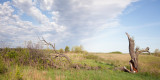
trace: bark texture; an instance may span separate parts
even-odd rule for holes
[[[135,47],[135,43],[133,37],[132,39],[128,33],[126,33],[127,37],[128,37],[129,45],[129,52],[131,59],[129,62],[130,66],[130,70],[128,70],[125,66],[123,70],[126,72],[128,72],[135,73],[139,71],[138,68],[138,56],[140,53],[147,52],[150,54],[149,49],[149,47],[148,47],[145,49],[140,50],[139,48],[134,49]]]

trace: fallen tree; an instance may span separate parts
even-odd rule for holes
[[[57,52],[55,48],[55,43],[53,46],[52,44],[48,42],[42,37],[42,39],[39,38],[39,40],[45,43],[45,45],[48,45],[52,47],[54,52],[55,52],[55,54],[51,54],[49,57],[45,57],[42,59],[50,61],[50,64],[49,65],[56,68],[60,69],[63,68],[63,69],[66,68],[66,69],[71,68],[80,69],[93,70],[97,70],[102,68],[100,66],[96,66],[92,67],[94,66],[89,66],[86,64],[74,64],[72,63],[70,58],[66,55],[62,53]]]
[[[48,59],[48,57],[43,59],[46,59],[52,62],[54,61],[54,63],[50,64],[53,66],[57,68],[62,68],[67,67],[66,64],[67,66],[68,64],[68,68],[71,64],[71,61],[69,57],[66,55],[62,53],[57,52],[55,48],[55,43],[54,45],[48,42],[42,37],[42,39],[39,38],[39,40],[45,43],[45,45],[48,45],[52,47],[54,52],[55,52],[55,54],[51,54]]]
[[[135,73],[139,71],[138,64],[138,57],[140,53],[147,52],[150,54],[149,49],[149,47],[148,47],[145,49],[141,49],[141,50],[138,48],[134,49],[135,47],[134,39],[130,37],[131,36],[127,33],[125,34],[127,35],[129,42],[129,52],[131,59],[129,62],[130,66],[130,70],[129,70],[124,66],[122,70],[126,72]]]

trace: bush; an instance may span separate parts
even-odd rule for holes
[[[155,49],[154,54],[156,56],[160,57],[160,50],[159,49]]]
[[[66,52],[70,52],[70,50],[68,46],[65,47],[65,52],[68,53]]]
[[[58,51],[61,53],[64,53],[64,50],[62,48]]]
[[[58,61],[59,58],[61,58],[61,57],[58,57],[56,55],[54,55],[54,53],[52,53],[50,54],[50,52],[54,52],[54,50],[50,50],[50,51],[44,49],[41,49],[38,44],[33,43],[30,41],[28,42],[28,44],[26,44],[27,45],[27,48],[21,48],[21,47],[17,47],[17,48],[5,48],[0,51],[0,54],[1,56],[0,57],[2,57],[8,63],[8,65],[30,65],[30,66],[37,67],[37,68],[40,67],[41,69],[52,68],[56,67],[56,65],[53,65],[56,64],[58,65],[63,62],[59,62],[59,64],[57,64],[58,62],[54,62],[53,60],[57,60]],[[3,69],[5,67],[3,66],[4,64],[2,64],[2,61],[0,63],[1,72],[3,72],[3,70],[5,70],[5,69]],[[64,53],[64,50],[63,49],[58,50],[60,51],[60,53]],[[54,56],[51,56],[53,54]],[[54,56],[56,56],[56,58]]]
[[[72,52],[79,53],[83,53],[83,46],[79,45],[81,46],[76,46],[72,47]]]
[[[116,51],[112,52],[109,53],[113,54],[121,54],[123,53],[119,51]]]
[[[44,54],[45,50],[40,49],[37,45],[37,44],[31,42],[31,41],[27,44],[27,48],[23,48],[19,47],[15,48],[4,48],[2,51],[2,58],[4,58],[7,62],[8,60],[9,65],[10,64],[27,65],[36,66],[40,63],[38,63],[40,59],[41,59],[43,63],[41,63],[45,66],[49,66],[44,64],[47,64],[46,61],[47,60],[43,58],[46,58],[46,54]]]
[[[19,55],[16,53],[17,52],[13,50],[6,53],[8,54],[4,55],[9,58],[14,58]]]

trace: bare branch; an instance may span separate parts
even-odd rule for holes
[[[55,43],[53,46],[52,44],[48,42],[42,37],[42,39],[39,38],[39,40],[45,43],[45,45],[50,45],[56,53],[58,53],[55,48]]]
[[[145,47],[147,48],[145,49],[140,50],[136,48],[136,54],[140,54],[144,52],[148,52],[150,56],[150,54],[149,47]]]
[[[71,62],[71,61],[69,57],[67,55],[63,54],[60,53],[56,51],[55,47],[55,43],[53,46],[52,44],[48,42],[42,37],[42,39],[38,38],[41,39],[39,40],[45,43],[46,45],[50,45],[52,47],[56,54],[59,54],[54,56],[56,57],[54,58],[61,57],[65,57],[70,64]]]

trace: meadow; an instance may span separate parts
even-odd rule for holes
[[[72,64],[84,66],[79,68],[67,67],[63,66],[63,68],[59,68],[51,67],[49,63],[51,62],[44,60],[38,59],[43,56],[47,56],[48,52],[52,55],[51,51],[43,50],[38,50],[18,49],[17,50],[11,49],[7,48],[9,49],[6,49],[1,51],[0,64],[0,80],[159,80],[160,78],[160,57],[155,56],[151,55],[139,55],[139,67],[140,69],[138,73],[132,74],[134,73],[129,73],[118,70],[116,68],[125,66],[129,69],[129,62],[130,58],[129,54],[125,54],[107,53],[62,53],[68,56],[71,60]]]

